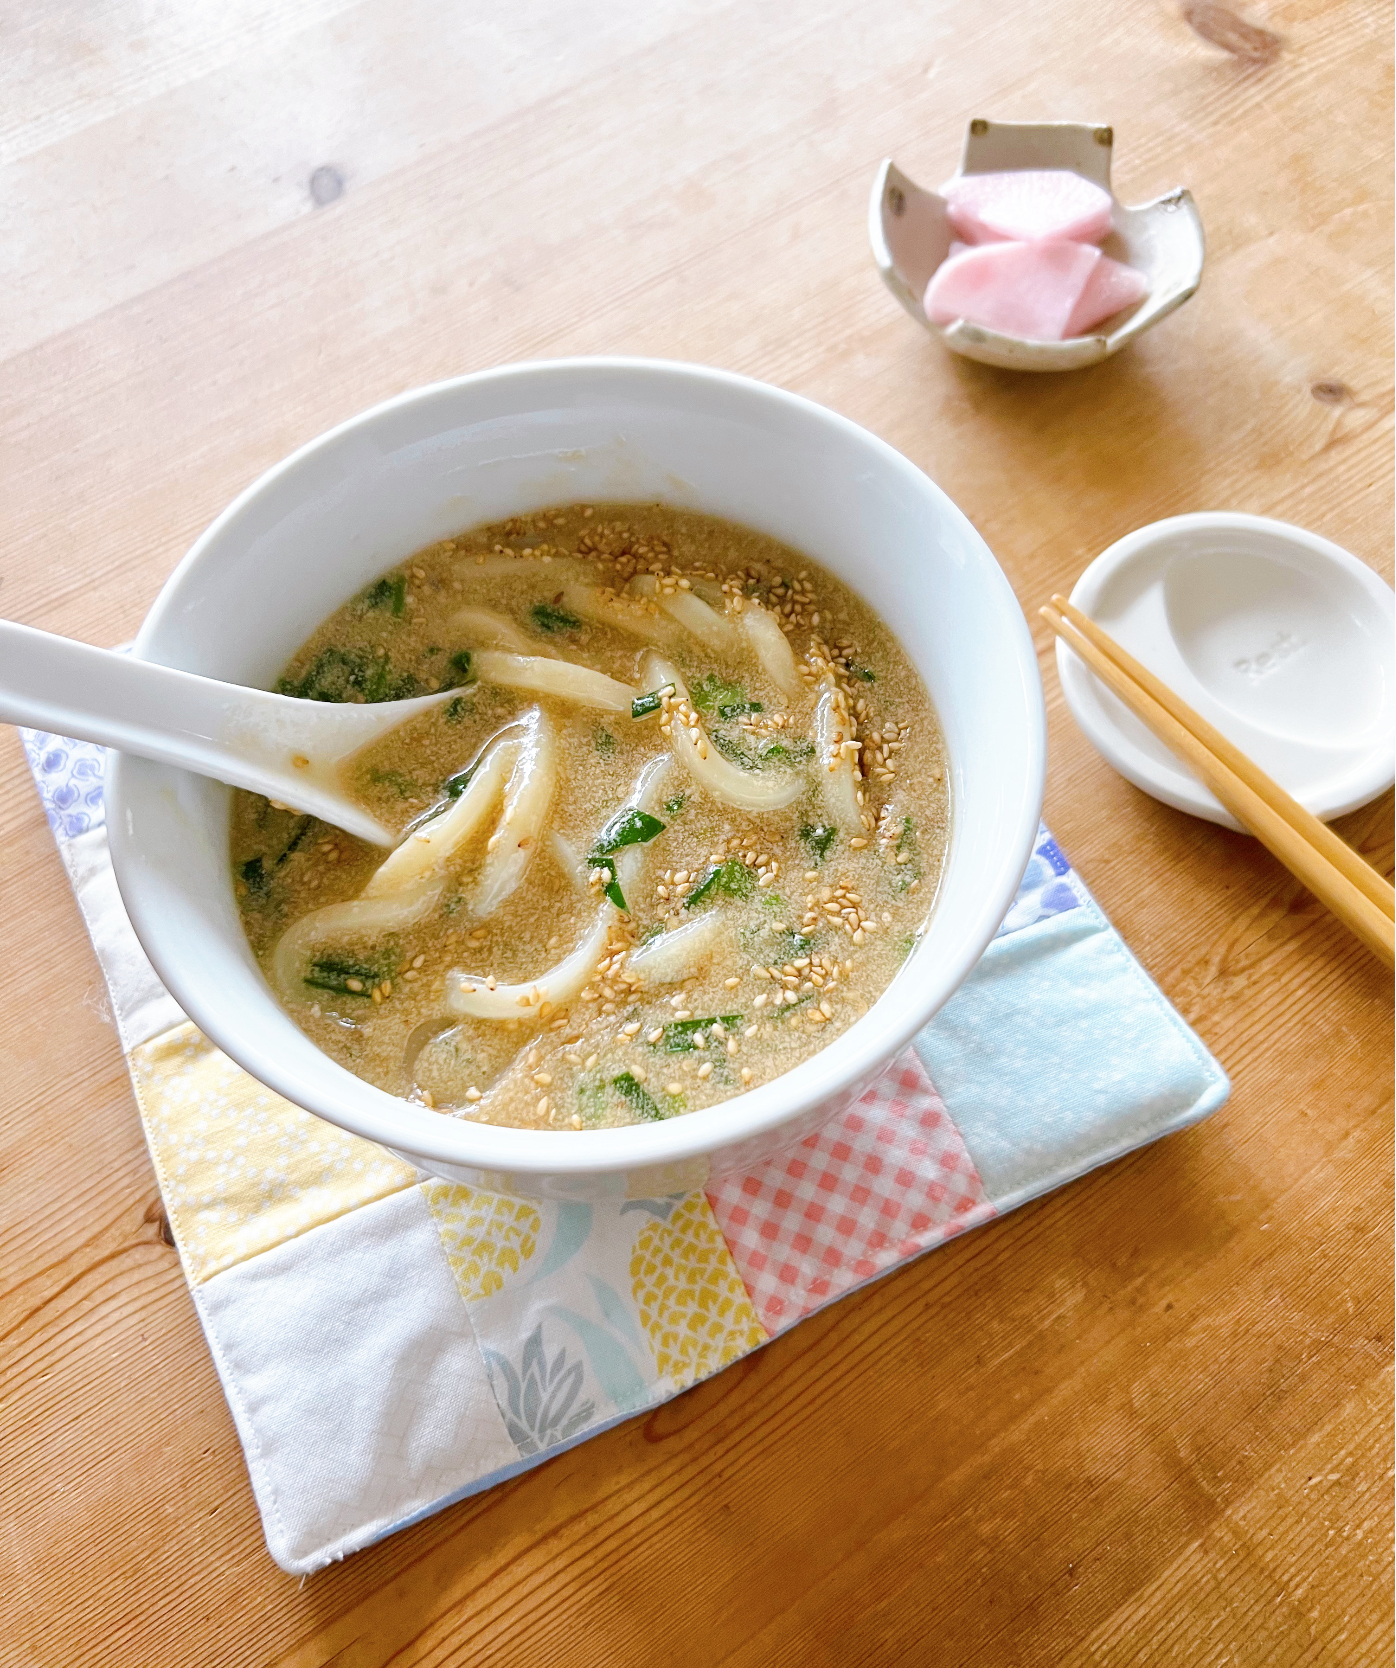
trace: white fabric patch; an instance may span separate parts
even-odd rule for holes
[[[193,1292],[242,1440],[272,1556],[290,1574],[307,1573],[376,1540],[393,1526],[520,1457],[502,1422],[471,1325],[420,1189],[413,1187],[332,1221],[227,1271]]]

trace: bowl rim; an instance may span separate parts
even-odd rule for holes
[[[1274,518],[1233,511],[1195,511],[1155,521],[1126,534],[1102,551],[1083,571],[1072,588],[1069,601],[1092,615],[1107,583],[1124,568],[1178,537],[1210,531],[1248,535],[1271,546],[1286,546],[1317,557],[1352,577],[1389,627],[1396,608],[1396,597],[1380,575],[1350,551],[1309,530]],[[1198,783],[1173,781],[1160,775],[1151,759],[1112,722],[1107,709],[1094,699],[1094,679],[1060,639],[1055,650],[1059,680],[1066,703],[1081,731],[1110,766],[1143,792],[1176,809],[1242,833],[1250,833]],[[1362,807],[1391,787],[1396,776],[1387,737],[1373,744],[1365,760],[1354,762],[1323,796],[1297,795],[1305,806],[1325,822]]]
[[[778,1078],[717,1104],[664,1122],[584,1132],[526,1130],[447,1117],[377,1089],[317,1051],[317,1069],[303,1073],[260,1045],[251,1025],[237,1025],[233,1005],[221,1006],[201,986],[187,987],[179,969],[172,973],[158,907],[159,886],[149,887],[128,815],[125,759],[111,754],[106,787],[111,855],[120,893],[138,938],[164,984],[197,1028],[255,1078],[294,1104],[395,1152],[487,1172],[582,1177],[673,1165],[767,1135],[820,1101],[868,1086],[890,1064],[964,980],[998,930],[1031,855],[1040,819],[1045,776],[1046,718],[1037,658],[1026,620],[1006,576],[981,535],[942,489],[911,461],[867,428],[811,399],[745,375],[685,361],[611,355],[523,361],[497,366],[409,389],[367,408],[308,441],[260,474],[206,528],[168,577],[141,625],[131,652],[143,657],[180,604],[184,590],[244,508],[316,455],[404,408],[450,398],[460,388],[598,375],[655,380],[656,387],[705,384],[830,427],[880,460],[887,469],[933,500],[982,558],[988,584],[999,591],[1020,681],[1028,767],[1014,809],[1016,825],[956,955],[938,957],[925,999],[910,1006],[895,1024],[878,1012],[898,978],[845,1033]],[[268,986],[265,1000],[284,1014]]]

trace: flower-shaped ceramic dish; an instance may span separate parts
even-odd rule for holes
[[[874,258],[885,283],[909,314],[953,351],[990,365],[1025,371],[1056,371],[1082,368],[1110,356],[1186,301],[1199,286],[1204,258],[1204,235],[1192,195],[1180,186],[1137,208],[1125,206],[1112,197],[1114,229],[1101,245],[1105,253],[1140,270],[1150,286],[1143,300],[1109,320],[1110,330],[1053,342],[1008,336],[960,319],[943,328],[930,322],[922,306],[926,287],[957,237],[947,218],[944,197],[918,187],[888,159],[879,170],[870,199],[869,232]],[[1067,169],[1111,192],[1112,128],[1076,123],[1021,124],[992,122],[977,118],[969,122],[958,176],[1039,169]]]

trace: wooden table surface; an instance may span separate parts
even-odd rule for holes
[[[1233,508],[1301,521],[1391,574],[1390,10],[1368,0],[1252,0],[1245,18],[1219,4],[776,0],[235,0],[216,6],[12,0],[0,15],[0,613],[98,643],[130,636],[178,556],[231,495],[304,439],[404,387],[517,358],[614,351],[703,360],[779,382],[865,423],[930,472],[978,524],[1030,609],[1131,527],[1190,508]],[[1064,713],[1044,629],[1035,625],[1052,725],[1047,818],[1129,944],[1235,1080],[1219,1115],[984,1228],[838,1304],[680,1399],[302,1582],[267,1557],[239,1447],[162,1216],[99,974],[12,731],[0,734],[0,925],[8,995],[0,1021],[0,1495],[0,1662],[49,1665],[738,1664],[1385,1663],[1391,1661],[1391,980],[1255,843],[1158,806],[1110,772]],[[1123,198],[1190,185],[1209,233],[1200,296],[1121,357],[1081,374],[1029,379],[954,360],[903,316],[874,276],[863,227],[872,173],[886,153],[928,183],[950,172],[968,115],[1111,121]],[[1390,796],[1339,826],[1390,873]]]

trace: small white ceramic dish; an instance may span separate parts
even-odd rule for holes
[[[734,518],[792,544],[832,569],[891,624],[926,682],[946,734],[954,824],[947,865],[927,930],[894,982],[860,1022],[789,1074],[727,1102],[661,1123],[581,1133],[516,1130],[458,1120],[393,1097],[353,1076],[318,1050],[275,1002],[239,926],[228,851],[230,792],[218,783],[128,755],[114,756],[107,787],[111,850],[123,899],[144,947],[168,988],[197,1024],[240,1065],[288,1099],[442,1177],[522,1193],[586,1196],[645,1195],[695,1186],[802,1138],[855,1098],[895,1057],[972,969],[1004,916],[1030,854],[1042,798],[1045,745],[1041,689],[1031,637],[1009,584],[973,526],[920,470],[864,429],[813,403],[755,381],[695,366],[599,358],[509,367],[411,392],[365,413],[306,446],[250,487],[201,537],[157,597],[134,646],[140,656],[229,681],[266,686],[315,626],[380,572],[428,542],[486,520],[573,500],[657,499]]]
[[[1278,521],[1235,513],[1196,513],[1160,521],[1119,539],[1084,570],[1070,598],[1312,812],[1325,820],[1354,809],[1391,787],[1396,746],[1396,610],[1391,589],[1357,557],[1311,532]],[[1240,826],[1216,800],[1059,639],[1056,663],[1066,701],[1088,739],[1123,776],[1161,801],[1233,829]]]
[[[917,186],[888,158],[875,179],[869,206],[869,234],[874,258],[885,283],[907,312],[953,351],[990,365],[1025,371],[1077,370],[1110,356],[1181,305],[1196,291],[1201,279],[1205,248],[1202,226],[1190,192],[1178,187],[1145,204],[1130,208],[1114,200],[1114,230],[1101,246],[1106,254],[1145,273],[1150,291],[1138,305],[1115,316],[1107,330],[1057,342],[1011,337],[959,319],[943,329],[930,321],[922,307],[926,286],[957,236],[947,220],[945,198]],[[958,175],[1038,169],[1068,169],[1109,191],[1114,132],[1107,126],[1072,123],[1025,124],[992,122],[978,118],[968,124]]]

